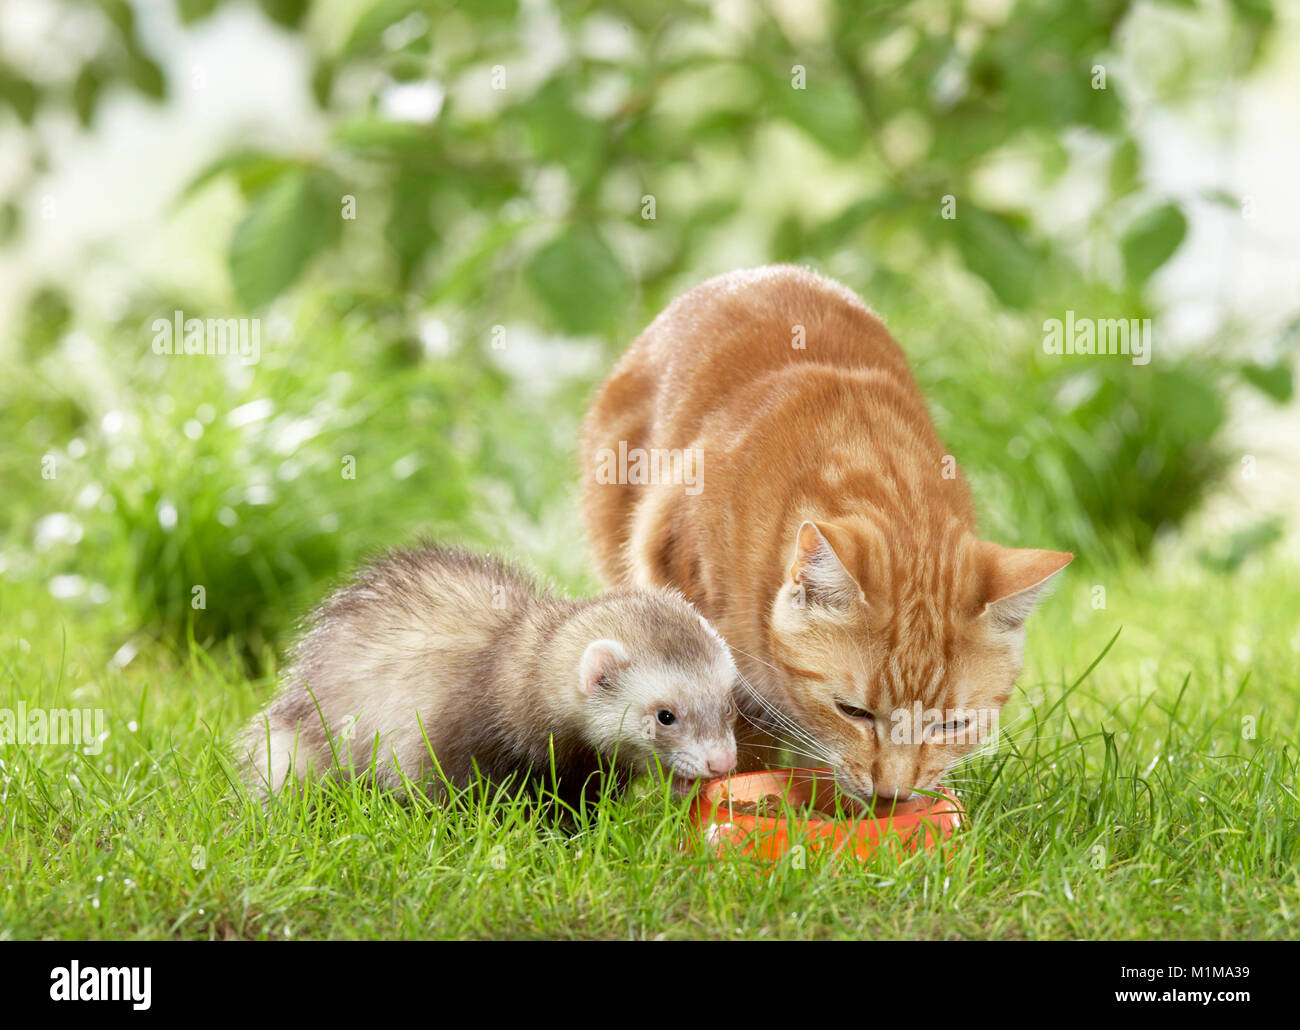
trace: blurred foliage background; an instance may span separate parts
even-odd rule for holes
[[[109,133],[123,98],[164,107],[202,84],[201,70],[169,65],[167,45],[238,10],[255,11],[292,50],[315,109],[308,143],[256,127],[216,134],[161,215],[180,227],[175,256],[218,256],[200,283],[138,275],[105,308],[79,294],[82,273],[121,261],[133,237],[94,249],[77,269],[25,283],[6,333],[1,423],[3,582],[47,590],[61,603],[108,613],[116,633],[234,642],[251,659],[282,643],[294,616],[359,554],[426,532],[517,553],[574,588],[594,588],[574,510],[576,429],[589,392],[628,341],[679,291],[715,272],[779,260],[809,264],[847,282],[883,315],[912,358],[945,440],[975,486],[988,536],[1006,543],[1076,550],[1085,566],[1143,560],[1230,485],[1243,453],[1230,431],[1235,404],[1290,405],[1296,321],[1246,324],[1230,308],[1182,340],[1157,286],[1189,236],[1187,200],[1160,190],[1151,174],[1150,111],[1196,111],[1260,73],[1285,33],[1269,0],[1150,3],[1104,0],[668,3],[650,0],[609,3],[247,0],[20,0],[60,58],[45,61],[0,40],[0,126],[13,146],[0,179],[0,240],[12,255],[63,227],[44,209],[53,138]],[[1041,324],[1070,310],[1095,318],[1154,318],[1158,330],[1152,363],[1044,354]],[[261,318],[261,361],[156,356],[150,348],[154,318]],[[1196,544],[1204,563],[1226,572],[1275,545],[1282,523],[1264,511]],[[1244,198],[1219,189],[1196,199],[1238,214]],[[141,164],[179,159],[175,154],[140,153]]]

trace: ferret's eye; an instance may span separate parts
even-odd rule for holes
[[[870,711],[851,705],[837,699],[836,704],[839,711],[848,718],[860,720],[867,720],[874,721],[874,715]]]
[[[665,709],[661,709],[656,713],[656,717],[659,724],[665,726],[672,726],[676,721],[676,716],[671,710]]]

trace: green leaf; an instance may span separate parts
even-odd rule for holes
[[[1243,198],[1229,190],[1218,188],[1208,188],[1200,192],[1200,197],[1206,201],[1232,210],[1237,213],[1241,213],[1243,205]]]
[[[510,117],[519,121],[531,141],[532,159],[538,163],[560,163],[568,170],[579,192],[594,194],[601,186],[609,128],[583,115],[575,106],[575,98],[581,91],[576,77],[571,75],[556,75],[524,102],[514,107]]]
[[[21,227],[21,214],[18,205],[12,200],[6,200],[0,203],[0,244],[8,243],[16,238]]]
[[[1245,363],[1240,366],[1240,373],[1244,379],[1275,402],[1284,404],[1290,401],[1294,392],[1293,372],[1288,362],[1280,362],[1272,365],[1264,365],[1256,363]]]
[[[90,126],[98,100],[104,84],[102,77],[93,63],[88,63],[81,68],[74,81],[72,95],[74,108],[80,125],[85,128]]]
[[[428,155],[436,153],[436,139],[428,126],[409,122],[388,120],[372,116],[363,116],[344,123],[335,129],[334,137],[339,146],[356,152],[395,155]]]
[[[986,282],[1000,301],[1008,306],[1023,309],[1030,305],[1034,296],[1039,260],[1018,229],[1006,218],[959,201],[956,219],[952,220],[957,247],[967,268]]]
[[[8,104],[14,111],[22,122],[30,125],[33,120],[39,97],[38,89],[32,81],[0,63],[0,100]]]
[[[332,92],[337,70],[333,62],[327,59],[321,59],[315,65],[313,69],[310,83],[313,96],[318,106],[324,108],[328,105]]]
[[[1185,237],[1187,226],[1186,218],[1177,204],[1167,203],[1150,211],[1135,221],[1124,234],[1120,245],[1128,277],[1140,287],[1172,256]]]
[[[1251,556],[1265,551],[1285,535],[1281,520],[1275,517],[1261,520],[1234,533],[1215,547],[1200,549],[1196,555],[1203,565],[1219,573],[1228,574],[1234,572]]]
[[[1271,24],[1274,20],[1275,16],[1272,3],[1268,0],[1232,0],[1232,6],[1235,10],[1244,20],[1267,24]]]
[[[1216,384],[1204,377],[1201,370],[1190,365],[1161,372],[1153,377],[1145,405],[1146,416],[1160,427],[1161,433],[1196,447],[1212,440],[1226,420],[1227,411],[1222,392]]]
[[[525,277],[532,289],[564,329],[575,334],[592,333],[609,325],[626,304],[629,292],[628,278],[620,262],[598,231],[592,226],[579,224],[572,226],[532,255],[525,268]]]
[[[524,219],[514,220],[498,220],[489,227],[462,253],[455,256],[439,274],[436,281],[426,297],[426,303],[432,306],[450,300],[462,304],[473,303],[484,291],[484,284],[490,280],[490,270],[496,257],[507,250],[511,241],[532,224]]]
[[[1060,138],[1052,136],[1044,137],[1039,143],[1040,151],[1039,163],[1047,182],[1057,182],[1070,168],[1070,153]],[[1112,171],[1114,166],[1112,162]]]
[[[1115,146],[1112,156],[1109,171],[1110,189],[1115,196],[1123,196],[1133,191],[1137,186],[1141,161],[1139,147],[1134,139],[1127,136]]]
[[[393,183],[391,206],[384,230],[385,238],[398,257],[400,279],[403,286],[407,285],[420,260],[436,239],[431,220],[431,205],[439,185],[437,178],[425,174],[402,175]]]
[[[265,14],[274,22],[287,28],[296,28],[301,22],[306,12],[308,5],[307,0],[259,0],[259,5]]]
[[[133,34],[135,23],[133,10],[125,0],[97,0],[97,6],[123,37],[128,37]]]
[[[850,87],[839,78],[821,70],[809,68],[807,72],[806,89],[794,89],[790,76],[778,76],[768,81],[769,108],[774,115],[795,125],[831,154],[846,158],[855,156],[862,148],[864,127],[860,103]]]
[[[852,203],[830,220],[824,221],[808,232],[804,242],[809,254],[824,254],[844,245],[845,241],[851,241],[882,212],[901,209],[906,202],[906,198],[893,189],[883,189],[876,193]]]
[[[218,5],[219,0],[177,0],[177,4],[180,20],[183,25],[190,25],[211,15]]]
[[[177,200],[185,201],[213,180],[228,174],[234,177],[242,193],[247,197],[258,192],[270,182],[291,168],[302,167],[296,161],[256,149],[243,148],[219,157],[204,168],[185,186]]]
[[[128,78],[139,91],[156,100],[162,100],[166,94],[166,84],[164,74],[160,66],[152,59],[140,51],[134,51],[128,56],[127,67]]]
[[[277,296],[296,280],[312,257],[332,244],[339,236],[341,219],[337,186],[319,170],[302,168],[285,171],[255,196],[243,220],[235,230],[229,250],[229,264],[235,291],[241,302],[251,308],[260,307]]]
[[[433,7],[427,0],[379,0],[361,13],[354,23],[340,53],[340,57],[352,57],[380,49],[384,30],[412,14]]]

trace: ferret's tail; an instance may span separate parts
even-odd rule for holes
[[[311,776],[328,769],[331,763],[327,739],[323,755],[321,744],[324,734],[313,731],[307,719],[289,725],[275,713],[274,707],[257,715],[237,739],[235,756],[243,771],[245,782],[252,791],[264,800],[280,792],[285,786],[301,784]]]

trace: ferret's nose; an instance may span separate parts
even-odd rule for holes
[[[736,753],[734,748],[730,749],[718,749],[708,752],[706,756],[706,763],[711,776],[722,776],[729,772],[736,765]]]

